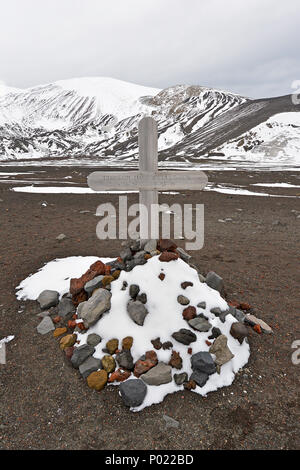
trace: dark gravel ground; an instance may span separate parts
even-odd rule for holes
[[[194,255],[194,260],[204,274],[213,269],[224,278],[228,298],[248,302],[257,309],[258,315],[273,327],[275,335],[258,335],[252,330],[250,336],[251,356],[248,364],[237,376],[232,386],[210,393],[206,399],[187,391],[167,396],[164,402],[137,413],[130,412],[124,406],[115,387],[109,387],[99,393],[90,390],[79,374],[68,364],[51,334],[41,337],[36,330],[39,308],[35,302],[17,302],[14,288],[27,276],[52,259],[74,255],[117,256],[121,243],[97,240],[95,233],[97,218],[93,215],[97,206],[104,201],[117,202],[117,195],[83,195],[25,194],[9,191],[11,184],[0,184],[0,260],[0,338],[12,334],[16,337],[7,346],[7,365],[0,365],[0,449],[275,449],[299,449],[299,419],[300,415],[299,378],[300,365],[292,365],[292,342],[300,339],[299,314],[299,220],[291,210],[300,210],[299,198],[233,196],[209,192],[187,192],[176,197],[176,202],[205,203],[205,247]],[[223,183],[290,182],[299,185],[299,176],[292,173],[254,173],[238,172],[209,173],[209,180]],[[60,179],[67,175],[73,175],[73,181],[85,182],[89,169],[48,168],[43,178]],[[178,429],[165,428],[163,414],[176,418],[180,424]],[[267,192],[285,195],[299,194],[299,189],[275,189]],[[173,203],[175,197],[163,195],[160,202]],[[68,238],[59,243],[55,237],[64,232]],[[137,195],[130,195],[129,203],[137,201]],[[223,223],[217,221],[228,217],[233,220]],[[41,202],[47,200],[48,206],[42,207]],[[25,305],[23,312],[18,314],[21,305]],[[80,214],[81,210],[90,210],[90,213]],[[21,171],[10,167],[8,171]]]

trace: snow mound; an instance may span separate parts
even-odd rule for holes
[[[120,277],[111,284],[111,309],[94,326],[90,327],[86,333],[77,335],[81,345],[85,344],[89,334],[96,333],[103,339],[96,347],[94,357],[101,358],[106,354],[102,350],[110,339],[117,338],[120,342],[127,336],[132,336],[134,340],[131,352],[135,363],[146,351],[153,350],[152,340],[160,336],[161,342],[172,341],[173,349],[179,353],[183,362],[181,370],[172,369],[172,375],[187,371],[189,377],[192,372],[190,360],[191,356],[187,351],[189,347],[178,342],[170,335],[182,328],[191,329],[182,316],[183,306],[178,303],[177,299],[178,295],[184,295],[188,297],[192,306],[196,306],[200,302],[206,302],[206,309],[197,308],[197,314],[204,313],[213,327],[217,327],[228,339],[228,347],[235,356],[230,361],[222,366],[220,374],[216,373],[210,375],[206,384],[202,387],[196,386],[195,392],[204,396],[209,392],[232,383],[236,372],[247,363],[250,352],[248,343],[245,341],[241,344],[229,334],[232,323],[237,321],[232,315],[228,314],[224,323],[209,310],[218,307],[223,311],[228,309],[228,305],[218,292],[199,280],[197,272],[180,259],[169,262],[160,262],[157,256],[153,256],[145,265],[137,266],[130,272],[121,271]],[[147,297],[146,307],[149,312],[142,327],[132,321],[127,312],[126,306],[130,298],[129,289],[121,290],[124,280],[130,285],[136,284],[140,286],[140,293],[146,293]],[[131,410],[138,411],[155,403],[161,402],[166,395],[183,389],[183,386],[179,386],[173,381],[159,386],[148,385],[147,394],[141,406]],[[209,347],[205,342],[211,334],[211,330],[205,333],[193,330],[198,340],[190,344],[193,354],[202,351],[209,351]],[[155,351],[159,361],[168,363],[170,359],[172,350],[165,350],[161,349]],[[181,289],[181,282],[190,281],[194,285],[185,289]],[[165,277],[163,281],[158,277],[160,273],[164,273]],[[135,378],[132,374],[129,379]]]

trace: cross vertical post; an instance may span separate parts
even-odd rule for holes
[[[151,173],[154,179],[158,169],[158,137],[156,121],[150,117],[143,117],[139,123],[138,130],[139,160],[139,168],[142,173]],[[158,226],[156,227],[158,221],[156,217],[151,217],[151,207],[158,204],[158,191],[154,189],[152,190],[144,190],[140,188],[139,198],[140,210],[140,236],[141,240],[145,239],[156,238],[158,237]],[[148,211],[144,211],[142,206],[144,206]]]

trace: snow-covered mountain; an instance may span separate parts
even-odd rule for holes
[[[62,81],[23,90],[5,88],[4,92],[0,93],[0,160],[45,159],[82,159],[87,157],[100,162],[112,160],[132,160],[137,158],[137,130],[138,122],[143,115],[151,115],[158,121],[160,160],[193,161],[204,155],[217,151],[223,153],[225,143],[230,142],[233,150],[236,138],[258,125],[269,128],[269,119],[272,115],[283,112],[287,113],[286,124],[282,123],[281,131],[284,135],[284,126],[289,124],[290,111],[298,111],[300,106],[293,105],[290,97],[273,98],[262,100],[252,100],[229,92],[198,86],[178,85],[162,90],[137,85],[109,78],[82,78]],[[298,135],[299,128],[295,123],[294,134]],[[287,140],[295,138],[290,135]],[[263,129],[259,134],[264,135]]]

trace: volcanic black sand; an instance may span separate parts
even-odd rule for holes
[[[292,363],[292,343],[300,338],[299,313],[299,225],[300,204],[298,198],[227,195],[214,192],[187,192],[176,196],[176,203],[205,203],[205,244],[202,250],[194,253],[194,261],[204,275],[212,269],[224,278],[228,299],[247,302],[257,309],[257,316],[265,320],[274,329],[274,335],[259,335],[252,330],[250,334],[251,357],[247,366],[239,373],[231,386],[209,394],[206,399],[187,391],[167,396],[163,403],[149,407],[138,413],[131,413],[123,404],[116,387],[107,387],[101,392],[91,391],[77,372],[70,366],[51,334],[42,337],[36,332],[38,307],[36,301],[18,302],[15,296],[15,288],[23,279],[54,258],[78,255],[118,256],[121,242],[97,240],[95,231],[98,218],[94,215],[97,205],[109,200],[117,205],[118,195],[33,194],[17,193],[10,190],[14,183],[8,182],[0,184],[0,336],[15,335],[15,339],[7,345],[7,365],[0,365],[0,448],[7,449],[299,449],[299,376],[300,366]],[[228,172],[207,172],[211,182],[242,184],[248,189],[280,195],[299,195],[300,188],[272,188],[250,187],[248,183],[265,182],[287,182],[300,185],[299,172]],[[0,167],[0,172],[27,171],[47,171],[34,176],[52,184],[56,181],[85,184],[89,168],[42,168]],[[171,416],[179,422],[178,429],[166,428],[163,415]],[[160,195],[160,202],[175,203],[173,195]],[[55,239],[62,232],[68,237],[62,243]],[[20,185],[31,177],[19,174]],[[137,193],[129,196],[129,203],[137,201]],[[232,218],[225,223],[218,220]],[[62,179],[71,174],[72,179]]]

